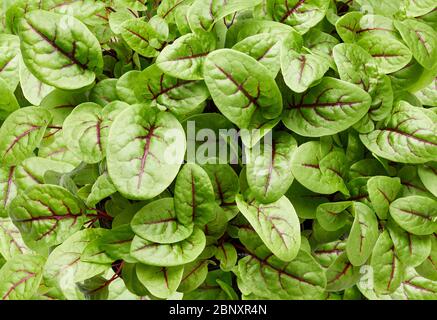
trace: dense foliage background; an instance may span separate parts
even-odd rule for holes
[[[0,1],[0,299],[437,299],[437,16],[435,0],[148,0],[69,0]],[[243,129],[238,140],[224,139],[219,129]],[[235,159],[206,152],[227,144]],[[189,157],[190,148],[210,160],[207,164]],[[204,129],[210,129],[214,139],[195,138]],[[242,148],[264,151],[245,159]],[[272,144],[263,140],[271,134]],[[190,136],[190,123],[196,124]]]

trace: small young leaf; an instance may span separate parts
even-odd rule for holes
[[[7,262],[0,270],[0,279],[3,279],[0,283],[0,300],[26,300],[31,299],[38,289],[42,278],[42,272],[45,260],[42,256],[34,255],[19,255]]]
[[[182,279],[184,270],[184,266],[166,267],[162,267],[148,266],[143,264],[139,264],[136,269],[137,274],[138,278],[145,287],[155,296],[159,298],[165,299],[175,293]]]
[[[193,261],[198,257],[205,247],[206,241],[205,234],[198,228],[194,228],[194,230],[190,237],[182,241],[170,244],[160,244],[151,242],[143,239],[138,236],[134,237],[131,247],[131,255],[139,261],[145,264],[157,266],[167,266],[165,267],[182,265]]]
[[[399,287],[403,278],[404,268],[395,251],[395,247],[388,231],[383,231],[380,235],[374,247],[370,264],[373,269],[374,284],[376,292],[384,294],[385,293],[391,293]]]
[[[437,202],[433,199],[421,196],[410,196],[406,197],[400,198],[391,203],[390,208],[390,214],[393,218],[402,228],[411,233],[417,235],[427,235],[436,232],[437,228]]]
[[[193,223],[200,226],[204,225],[214,219],[215,215],[214,211],[215,201],[214,189],[207,173],[198,165],[189,163],[184,166],[177,176],[175,187],[175,196],[174,203],[177,220],[184,225],[189,225]]]
[[[381,176],[374,176],[367,181],[367,187],[369,195],[370,200],[373,208],[380,219],[387,219],[388,212],[390,204],[395,200],[401,188],[400,178],[393,178]]]
[[[363,265],[367,261],[371,254],[379,234],[378,225],[378,221],[375,214],[371,208],[359,202],[354,202],[353,211],[355,216],[353,224],[346,243],[346,250],[349,261],[355,266]]]
[[[171,114],[159,111],[144,105],[134,105],[121,112],[114,121],[109,132],[107,154],[108,173],[117,190],[127,197],[133,199],[150,199],[164,191],[176,176],[183,159],[186,144],[182,127],[178,121]],[[131,128],[128,132],[124,131],[127,127]]]
[[[297,255],[300,248],[300,229],[298,217],[290,201],[284,196],[272,203],[266,204],[262,204],[253,199],[247,202],[238,194],[236,200],[239,209],[252,226],[268,248],[280,259],[284,261],[291,261]]]
[[[131,222],[132,229],[137,235],[146,240],[158,243],[167,244],[171,244],[176,243],[188,238],[193,233],[193,223],[187,224],[182,224],[177,217],[174,206],[174,202],[172,198],[163,198],[149,203],[136,213]]]

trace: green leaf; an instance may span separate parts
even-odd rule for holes
[[[326,285],[326,279],[324,271],[309,253],[301,250],[292,262],[285,262],[272,255],[263,255],[259,256],[251,253],[250,255],[239,260],[238,267],[238,273],[242,280],[254,294],[264,298],[271,299],[321,299]]]
[[[25,192],[18,195],[11,203],[9,209],[9,215],[16,226],[20,231],[26,244],[31,247],[38,246],[43,247],[47,247],[59,244],[81,228],[85,219],[84,211],[78,200],[68,191],[60,186],[39,184],[30,187]]]
[[[158,9],[157,10],[157,15],[171,22],[175,17],[175,10],[178,6],[182,5],[186,2],[189,2],[185,0],[163,0],[159,5]]]
[[[29,250],[24,243],[21,235],[19,231],[11,221],[10,219],[6,218],[0,218],[0,255],[7,261],[8,261],[17,256],[28,253]]]
[[[84,281],[104,272],[109,269],[109,265],[99,264],[81,261],[82,253],[89,243],[98,238],[102,235],[102,229],[86,229],[77,232],[72,235],[51,252],[44,267],[44,281],[49,285],[57,287],[64,294],[67,299],[72,300],[84,299],[83,295],[75,283]]]
[[[355,266],[360,266],[366,263],[371,254],[379,234],[378,225],[378,221],[375,214],[371,208],[359,202],[354,202],[353,206],[354,220],[346,244],[346,250],[349,261]]]
[[[142,263],[150,265],[168,267],[182,265],[194,261],[204,249],[206,241],[204,233],[198,228],[194,228],[194,230],[190,237],[182,241],[170,244],[160,244],[151,242],[143,239],[138,236],[134,237],[131,247],[131,255]]]
[[[107,280],[101,276],[95,276],[95,277],[88,279],[81,283],[77,283],[77,287],[84,296],[86,300],[106,300],[109,295],[109,289],[107,284]]]
[[[361,134],[360,138],[363,143],[370,151],[383,158],[394,161],[405,163],[424,163],[435,159],[437,152],[436,127],[433,120],[424,112],[420,108],[414,107],[403,101],[402,101],[392,110],[392,115],[385,120],[374,131],[367,134]]]
[[[107,172],[106,172],[99,176],[93,185],[88,196],[87,195],[86,204],[90,207],[94,207],[97,203],[113,194],[117,191],[109,176]]]
[[[391,203],[390,208],[390,214],[396,222],[398,224],[405,230],[416,235],[427,235],[436,232],[437,228],[437,203],[433,199],[421,196],[410,196],[408,197],[400,198]]]
[[[165,299],[167,298],[176,292],[183,276],[184,268],[183,266],[168,267],[164,267],[148,266],[143,264],[139,264],[136,269],[137,274],[138,278],[145,287],[155,296],[159,298]]]
[[[21,164],[17,166],[14,175],[15,183],[19,191],[25,191],[31,186],[45,183],[45,176],[49,170],[61,174],[65,174],[70,172],[74,170],[74,166],[68,163],[37,157],[31,157],[24,160]]]
[[[265,119],[273,119],[279,116],[282,110],[282,101],[280,92],[274,80],[266,68],[260,63],[253,58],[243,53],[229,49],[221,49],[213,52],[208,55],[205,61],[204,68],[204,75],[206,84],[210,92],[212,98],[219,109],[227,118],[241,128],[247,128],[250,124],[255,114],[259,111]]]
[[[288,25],[274,21],[253,19],[245,19],[237,22],[231,26],[226,34],[226,47],[230,47],[236,43],[248,37],[258,34],[265,33],[269,33],[276,36],[283,37],[287,36],[294,29]]]
[[[42,276],[43,267],[45,260],[43,257],[36,255],[18,255],[7,262],[0,270],[0,294],[1,300],[29,300],[37,292]]]
[[[164,73],[158,67],[156,63],[142,71],[140,77],[141,85],[133,87],[138,100],[146,102],[157,106],[161,109],[169,109],[176,117],[181,118],[187,117],[197,110],[198,106],[202,104],[210,95],[203,81],[180,80]]]
[[[15,183],[14,174],[17,166],[6,167],[0,166],[0,200],[1,198],[0,205],[0,217],[7,217],[7,210],[11,202],[16,196],[18,191]]]
[[[138,296],[143,297],[149,295],[148,291],[142,284],[139,280],[137,274],[136,269],[139,265],[138,263],[132,264],[126,263],[123,265],[122,272],[121,276],[122,274],[123,281],[127,289],[131,292]]]
[[[337,66],[339,74],[341,80],[347,81],[358,86],[367,92],[375,85],[375,79],[378,73],[372,58],[368,52],[356,44],[351,44],[344,43],[336,45],[333,49],[333,57]]]
[[[128,224],[118,226],[114,226],[108,233],[105,233],[101,236],[99,248],[102,250],[110,257],[114,260],[123,260],[129,263],[138,262],[130,254],[130,249],[132,241],[135,235],[131,228]]]
[[[285,195],[291,202],[299,218],[306,219],[312,219],[316,218],[316,210],[319,205],[328,201],[324,196],[313,192],[305,188],[298,182],[294,180],[291,186]]]
[[[131,226],[135,234],[146,240],[157,243],[166,244],[171,244],[179,242],[188,238],[193,233],[193,224],[182,224],[179,220],[174,207],[174,202],[172,198],[163,198],[149,203],[136,213],[131,222]]]
[[[39,157],[51,160],[65,162],[70,164],[74,166],[78,166],[81,162],[80,158],[79,158],[72,152],[68,149],[67,144],[63,137],[62,130],[52,133],[46,135],[43,139],[38,149],[38,155]]]
[[[412,234],[404,230],[392,220],[390,220],[387,226],[391,238],[394,244],[396,254],[402,263],[406,266],[416,267],[425,261],[430,254],[431,250],[432,242],[432,236],[420,236]]]
[[[373,269],[374,288],[376,292],[384,294],[385,293],[391,293],[399,287],[402,281],[404,272],[404,268],[395,251],[395,247],[388,231],[383,231],[379,237],[374,247],[370,264]]]
[[[177,220],[182,224],[188,226],[193,223],[200,226],[204,225],[213,220],[215,216],[214,212],[215,200],[215,196],[213,186],[206,171],[196,164],[189,163],[184,165],[176,180],[174,204]]]
[[[326,268],[333,264],[334,261],[345,251],[346,247],[346,242],[339,240],[337,240],[332,242],[324,243],[317,245],[311,253],[319,264]]]
[[[394,96],[392,84],[389,76],[385,75],[379,75],[376,80],[376,84],[371,88],[370,92],[372,99],[371,107],[370,105],[369,115],[372,120],[377,121],[383,120],[390,115],[393,107]]]
[[[52,125],[62,125],[67,116],[72,112],[73,108],[82,103],[87,101],[86,93],[82,90],[74,91],[68,91],[56,89],[50,93],[41,101],[40,106],[48,110],[52,114],[53,118]]]
[[[437,76],[428,86],[419,91],[415,93],[416,96],[421,102],[424,105],[435,107],[437,107],[437,90],[435,90],[435,89],[437,85]]]
[[[123,101],[132,104],[141,103],[140,97],[137,97],[136,94],[137,91],[141,90],[142,84],[139,80],[143,72],[135,70],[131,70],[122,75],[118,80],[116,86],[116,90],[118,97]]]
[[[317,208],[316,212],[316,216],[317,220],[324,229],[328,231],[335,231],[341,228],[345,225],[349,218],[349,214],[348,210],[353,203],[350,201],[344,201],[342,202],[329,202],[320,204]]]
[[[13,92],[16,88],[20,81],[18,71],[20,56],[19,38],[17,36],[8,34],[0,34],[0,79],[4,81],[6,88]],[[1,80],[0,82],[3,87],[3,83]]]
[[[392,19],[379,14],[369,14],[363,15],[361,12],[353,11],[347,13],[338,19],[335,25],[337,32],[346,44],[347,43],[355,42],[365,37],[371,37],[380,35],[385,36],[385,39],[396,37],[396,33]]]
[[[19,65],[19,69],[20,85],[23,92],[24,97],[33,105],[40,105],[42,100],[50,93],[55,90],[55,88],[42,82],[31,73],[22,60],[21,60]]]
[[[403,289],[408,299],[413,300],[433,300],[437,299],[437,281],[433,281],[419,275],[411,268],[407,270],[405,279],[403,282]]]
[[[437,281],[437,238],[434,234],[434,236],[428,237],[426,238],[431,238],[431,250],[429,255],[420,265],[416,267],[416,271],[422,276],[431,280],[436,281]],[[427,250],[420,250],[421,253],[426,251]],[[424,248],[425,249],[425,245]]]
[[[324,0],[274,0],[269,2],[273,19],[275,20],[289,25],[296,29],[299,33],[303,34],[318,23],[323,19],[329,6],[330,1]]]
[[[181,281],[177,290],[184,293],[192,291],[199,287],[205,280],[208,274],[208,268],[209,260],[197,260],[199,261],[194,261],[185,265],[184,266],[184,270],[183,275]]]
[[[330,135],[345,130],[354,124],[366,114],[370,107],[371,99],[368,94],[357,86],[334,78],[326,77],[317,85],[305,93],[300,95],[293,95],[287,101],[287,106],[284,111],[282,120],[289,129],[303,136],[316,137]]]
[[[279,131],[274,133],[272,139],[272,143],[263,143],[260,152],[251,152],[246,168],[247,181],[250,188],[257,200],[263,203],[268,203],[276,201],[283,196],[293,182],[293,176],[291,172],[291,160],[293,153],[297,147],[297,142],[289,133]]]
[[[131,199],[150,199],[164,191],[176,176],[184,156],[186,145],[183,128],[178,121],[171,114],[159,111],[144,105],[135,105],[120,113],[113,122],[109,133],[107,151],[107,162],[109,176],[119,192]],[[131,128],[128,132],[124,131],[127,127]]]
[[[159,55],[156,61],[157,66],[165,73],[176,78],[187,80],[198,80],[203,79],[203,64],[206,56],[215,49],[215,43],[216,41],[210,33],[206,33],[194,34],[190,33],[179,38],[170,45],[164,48]]]
[[[429,193],[421,181],[418,175],[418,171],[416,166],[404,166],[399,172],[398,174],[401,180],[402,188],[400,196],[404,197],[412,195],[419,195],[427,197],[431,197],[433,194]]]
[[[292,32],[282,41],[282,45],[280,58],[281,64],[281,69],[285,83],[293,92],[302,93],[319,81],[330,68],[325,56],[314,54],[308,54],[303,47],[303,38],[296,32]]]
[[[238,176],[229,164],[205,164],[201,166],[207,173],[209,177],[214,189],[216,202],[224,211],[228,219],[231,220],[238,213],[238,209],[235,202],[235,198],[240,189]]]
[[[345,188],[342,176],[342,171],[344,171],[344,162],[342,162],[340,157],[344,157],[344,154],[338,151],[334,151],[327,155],[322,153],[320,141],[311,141],[303,144],[293,153],[291,168],[291,170],[296,180],[306,188],[316,193],[327,194],[331,194],[337,191],[337,190]]]
[[[15,111],[4,122],[0,129],[0,151],[1,159],[0,163],[4,166],[16,165],[25,159],[31,156],[33,152],[39,145],[43,137],[45,130],[51,119],[50,113],[42,108],[30,107],[26,107]]]
[[[332,57],[332,53],[333,47],[339,43],[338,39],[327,33],[322,32],[317,29],[312,29],[304,35],[304,46],[310,50],[314,54],[320,55],[327,59],[331,68],[335,65]]]
[[[0,77],[0,94],[2,97],[2,99],[0,103],[0,120],[2,121],[6,119],[12,112],[16,111],[20,107],[13,93],[8,87],[7,83],[3,80]]]
[[[84,24],[72,16],[53,13],[41,10],[36,10],[27,13],[25,17],[20,23],[20,34],[21,50],[25,64],[36,77],[45,83],[61,89],[72,90],[87,86],[94,82],[96,75],[100,74],[103,66],[103,62],[100,45],[97,39],[88,29]]]
[[[219,285],[218,281],[223,281],[227,284],[231,284],[232,280],[231,273],[219,270],[215,270],[208,273],[207,277],[203,283],[195,290],[184,294],[184,300],[228,300],[229,298],[228,294],[221,288],[223,287]]]
[[[284,261],[292,261],[296,256],[300,248],[300,229],[299,220],[295,211],[290,201],[284,196],[272,203],[266,204],[262,204],[251,198],[247,203],[239,194],[236,198],[237,204],[239,209],[252,226],[268,248],[280,259]]]
[[[254,58],[268,69],[272,77],[277,77],[276,76],[280,69],[280,59],[281,41],[281,37],[273,34],[267,33],[260,33],[245,38],[240,41],[233,46],[232,49],[239,51],[248,55]]]
[[[41,8],[48,11],[52,11],[57,13],[66,14],[72,15],[85,23],[89,22],[91,25],[92,21],[91,17],[106,13],[104,12],[105,3],[103,2],[92,0],[80,0],[70,1],[66,2],[62,0],[44,0],[42,4]]]
[[[96,239],[88,243],[88,244],[83,251],[81,257],[80,256],[81,261],[100,264],[112,264],[115,260],[108,255],[105,251],[101,249],[102,237]],[[106,234],[111,233],[110,230],[102,229],[101,232],[102,236]]]
[[[418,174],[420,178],[420,179],[424,185],[433,195],[437,197],[437,163],[433,162],[430,162],[430,163],[422,165],[418,167]]]
[[[408,48],[401,42],[395,39],[382,34],[371,34],[363,37],[356,43],[369,53],[381,73],[388,74],[400,70],[408,64],[411,60],[412,54]]]
[[[410,49],[415,59],[424,67],[431,70],[436,65],[437,51],[437,35],[435,30],[431,27],[421,22],[411,19],[407,19],[402,21],[395,21],[394,24],[396,28],[402,36],[402,38]]]
[[[210,31],[215,23],[233,12],[251,8],[261,2],[261,0],[235,0],[229,2],[225,0],[209,0],[211,1],[196,0],[191,6],[188,12],[187,17],[191,30],[194,32]]]
[[[154,57],[158,55],[158,51],[157,50],[161,45],[157,39],[158,35],[153,27],[149,23],[144,21],[141,19],[130,19],[121,24],[121,35],[128,45],[136,52],[140,54],[145,57]]]
[[[123,23],[128,20],[137,18],[136,17],[135,12],[131,12],[128,8],[121,8],[115,12],[111,12],[108,17],[111,30],[114,34],[119,35],[123,30]]]
[[[218,206],[215,206],[215,216],[213,220],[204,226],[203,225],[203,230],[205,234],[207,241],[207,245],[213,244],[225,235],[226,230],[228,221],[231,219],[228,215],[228,213]]]
[[[373,208],[380,219],[387,219],[389,207],[391,203],[395,200],[401,188],[401,183],[399,178],[393,178],[382,176],[374,176],[367,181],[367,187],[369,195],[370,200]]]
[[[97,83],[93,88],[90,93],[90,100],[104,107],[108,104],[115,101],[119,100],[116,90],[116,85],[119,79],[115,79],[109,78],[111,79],[105,79]]]
[[[328,231],[323,228],[317,220],[313,220],[312,226],[311,241],[316,244],[320,244],[332,242],[336,240],[337,239],[344,239],[351,227],[351,223],[347,222],[343,227],[337,230],[333,231]]]
[[[338,256],[326,271],[327,284],[326,291],[340,291],[345,289],[350,288],[356,284],[361,276],[358,267],[354,266],[348,259],[347,254],[344,252]]]
[[[68,148],[83,161],[87,163],[96,163],[102,160],[106,152],[107,138],[109,130],[109,123],[103,119],[103,109],[99,104],[88,102],[75,107],[65,120],[63,126],[63,135],[64,139],[68,144]]]
[[[232,286],[229,284],[220,280],[221,279],[217,279],[216,281],[221,288],[227,295],[230,301],[231,300],[240,300],[239,297]]]
[[[235,248],[232,244],[228,243],[220,243],[217,248],[217,253],[216,251],[215,256],[220,262],[220,267],[223,271],[227,272],[232,270],[236,264],[238,259],[237,252]]]

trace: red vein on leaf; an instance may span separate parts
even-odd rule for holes
[[[44,34],[35,27],[28,21],[27,22],[27,23],[31,29],[41,37],[44,41],[50,45],[58,52],[63,55],[67,58],[74,64],[85,70],[88,68],[87,65],[82,63],[78,60],[76,58],[73,54],[65,51],[55,43],[55,39],[53,40],[50,39]]]
[[[349,262],[348,262],[340,273],[338,274],[332,279],[328,282],[329,283],[327,284],[332,283],[337,280],[344,276],[347,272],[352,266],[353,265]]]
[[[8,297],[17,287],[31,278],[36,276],[36,273],[34,273],[24,270],[19,270],[16,272],[24,272],[28,274],[27,276],[21,279],[17,282],[12,284],[12,285],[2,298],[2,300],[6,300]]]
[[[15,138],[11,144],[7,149],[5,152],[5,155],[23,138],[30,134],[32,132],[40,128],[40,126],[36,126],[34,125],[29,129],[27,130],[16,137]]]
[[[15,166],[11,166],[9,170],[7,184],[6,190],[4,198],[4,206],[6,207],[9,197],[12,186],[13,180],[12,181],[14,173],[16,167]]]
[[[205,53],[192,54],[194,55],[179,57],[178,57],[173,60],[182,60],[193,59],[205,56],[209,54],[209,52],[203,52]]]
[[[287,10],[287,11],[284,15],[280,20],[281,23],[283,23],[288,17],[294,13],[304,4],[305,0],[299,0],[292,8]],[[288,8],[288,1],[286,1],[286,4]]]
[[[248,92],[246,90],[242,85],[243,85],[243,83],[239,83],[234,79],[232,75],[225,71],[224,69],[217,65],[215,65],[221,73],[223,73],[226,77],[229,80],[236,86],[238,91],[242,92],[244,96],[248,99],[250,103],[255,105],[258,109],[260,107],[257,101],[258,98],[253,96]]]
[[[195,219],[197,205],[196,200],[196,190],[195,186],[194,179],[193,171],[191,169],[191,184],[192,202],[192,221],[196,220]]]
[[[154,135],[154,131],[156,128],[152,126],[149,130],[148,134],[145,136],[146,142],[144,148],[143,154],[141,158],[140,172],[139,172],[138,176],[138,180],[137,189],[141,189],[142,179],[144,174],[146,162],[149,154],[150,154],[150,149],[151,139]]]
[[[400,210],[398,211],[402,212],[416,216],[420,217],[427,220],[432,221],[432,217],[426,215],[420,212],[414,210],[410,210],[398,208],[395,209]]]

